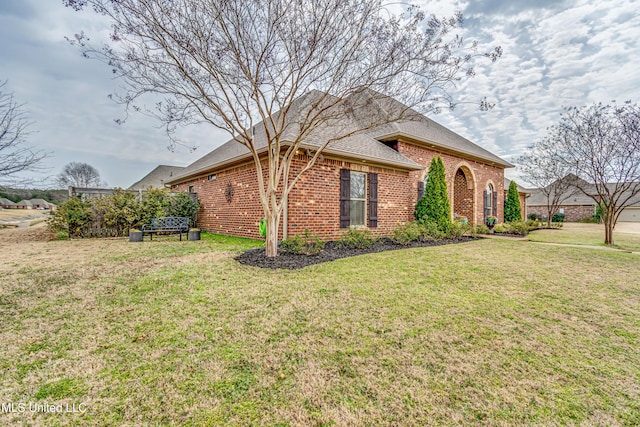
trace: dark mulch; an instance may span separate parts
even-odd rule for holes
[[[363,254],[418,247],[428,247],[467,242],[479,239],[477,238],[464,236],[457,239],[447,239],[419,242],[415,242],[405,245],[400,244],[388,238],[381,238],[372,246],[366,249],[351,249],[342,247],[338,242],[333,241],[327,242],[324,249],[317,255],[304,255],[288,253],[280,251],[278,257],[266,257],[264,248],[248,250],[235,258],[239,263],[263,268],[280,269],[288,269],[293,270],[316,264],[322,263],[334,260]]]

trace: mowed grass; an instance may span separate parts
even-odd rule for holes
[[[537,230],[529,234],[529,240],[534,242],[553,243],[595,246],[601,246],[605,247],[604,240],[604,226],[600,224],[565,223],[563,227],[559,229],[543,229]],[[631,251],[640,252],[640,234],[629,233],[621,232],[614,230],[614,248]]]
[[[449,246],[404,250],[355,257],[293,271],[268,271],[235,263],[233,256],[256,241],[210,236],[202,242],[155,241],[133,244],[121,239],[39,243],[16,251],[11,263],[0,270],[5,275],[0,296],[0,315],[2,319],[0,401],[86,404],[85,413],[0,413],[0,422],[29,425],[266,425],[270,426],[581,425],[640,425],[640,256],[633,254],[489,239]]]

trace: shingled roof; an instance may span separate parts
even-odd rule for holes
[[[179,166],[159,165],[141,179],[127,188],[130,190],[145,190],[149,188],[164,188],[164,184],[182,172],[186,168]]]
[[[412,170],[424,169],[423,165],[418,164],[386,145],[382,141],[403,138],[500,167],[507,168],[513,165],[428,118],[391,98],[369,91],[358,98],[346,101],[339,112],[305,136],[300,147],[313,150],[334,139],[324,150],[325,154]],[[191,164],[167,183],[177,183],[251,158],[250,150],[235,140],[231,139]],[[324,102],[334,102],[335,98],[318,91],[312,91],[294,101],[288,114],[289,123],[280,139],[285,144],[294,140],[299,131],[300,120],[311,109]],[[267,149],[266,129],[262,122],[254,127],[254,146],[259,153]],[[386,123],[382,126],[372,126],[371,123]],[[403,117],[395,122],[392,117]],[[343,138],[338,138],[345,134],[350,136]]]

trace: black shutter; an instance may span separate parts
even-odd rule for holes
[[[418,182],[418,197],[417,201],[420,201],[424,195],[424,189],[425,185],[423,181],[419,181],[421,182]]]
[[[350,171],[347,169],[341,169],[340,172],[340,228],[345,228],[349,227],[350,223]]]
[[[496,191],[497,192],[493,192],[493,202],[492,206],[493,210],[493,216],[496,216],[497,218],[497,206],[498,196],[498,192]]]
[[[369,221],[368,219],[369,227],[377,228],[378,218],[377,214],[378,200],[378,175],[374,173],[368,173],[369,183]]]
[[[488,215],[487,211],[488,209],[489,200],[488,199],[488,191],[484,191],[483,194],[484,198],[483,211],[484,219],[486,219]]]

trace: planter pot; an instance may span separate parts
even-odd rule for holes
[[[462,224],[466,224],[468,223],[468,219],[466,218],[460,218],[459,220]]]
[[[188,240],[191,241],[196,241],[201,239],[201,230],[197,229],[198,230],[189,230],[188,235]]]
[[[130,231],[129,234],[129,241],[132,242],[142,242],[143,240],[143,232],[141,231]]]

